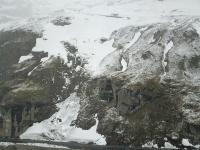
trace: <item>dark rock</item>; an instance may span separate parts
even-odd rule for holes
[[[54,25],[61,26],[70,25],[71,24],[70,19],[69,17],[65,17],[59,16],[61,17],[58,17],[51,21]]]
[[[31,49],[35,46],[36,42],[36,38],[40,36],[39,35],[35,33],[21,30],[18,30],[14,31],[1,31],[0,34],[0,80],[4,80],[7,76],[8,75],[7,70],[14,64],[18,63],[20,57],[24,55],[28,55],[31,51]]]
[[[65,83],[65,79],[60,72],[64,71],[63,61],[59,58],[53,58],[46,66],[42,66],[40,61],[44,57],[48,56],[48,54],[43,52],[30,52],[35,45],[36,39],[39,35],[31,32],[25,31],[17,30],[13,31],[1,32],[0,37],[1,48],[0,51],[0,70],[1,74],[0,85],[0,108],[1,120],[0,137],[17,137],[21,134],[31,125],[35,122],[38,122],[50,117],[56,110],[55,107],[55,103],[58,95],[62,94],[62,88]],[[33,58],[24,61],[20,63],[18,63],[20,57],[29,54],[32,53]]]

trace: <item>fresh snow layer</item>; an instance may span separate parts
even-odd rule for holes
[[[96,119],[96,123],[93,127],[88,130],[84,130],[80,128],[77,128],[73,126],[70,126],[72,122],[73,121],[77,118],[78,112],[80,108],[80,106],[79,102],[80,98],[74,93],[72,95],[63,102],[57,104],[58,109],[59,108],[58,112],[57,112],[48,119],[43,121],[39,123],[34,123],[33,126],[26,130],[20,137],[22,139],[29,139],[46,140],[67,141],[74,141],[86,143],[93,142],[100,145],[105,145],[106,143],[104,137],[96,132],[96,131],[98,124],[98,119]]]

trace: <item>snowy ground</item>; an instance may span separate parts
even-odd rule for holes
[[[56,105],[59,109],[59,111],[52,116],[50,118],[39,123],[34,123],[33,126],[28,129],[25,133],[20,136],[21,139],[31,139],[44,140],[67,141],[75,141],[83,143],[87,143],[91,142],[95,143],[99,145],[104,145],[106,144],[105,140],[103,136],[98,134],[96,131],[98,123],[98,121],[96,118],[96,125],[91,128],[88,130],[83,130],[80,128],[78,128],[70,126],[70,125],[74,119],[75,120],[78,114],[79,108],[80,107],[79,102],[80,99],[77,97],[75,93],[68,98],[63,102],[62,102]]]

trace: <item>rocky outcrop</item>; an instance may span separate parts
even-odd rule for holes
[[[0,82],[0,137],[10,137],[14,138],[18,137],[29,127],[35,122],[40,122],[50,117],[56,110],[56,106],[55,104],[66,99],[71,93],[75,92],[81,93],[80,88],[88,79],[89,77],[83,66],[88,62],[79,55],[76,47],[67,42],[62,42],[63,45],[67,53],[65,61],[63,58],[52,56],[48,58],[48,53],[44,52],[32,51],[32,49],[36,43],[36,39],[40,36],[32,31],[16,30],[12,31],[0,32],[0,55],[0,71],[1,75]],[[13,55],[9,54],[13,53]]]
[[[0,80],[4,80],[8,75],[8,69],[14,64],[18,63],[19,60],[21,56],[26,55],[28,55],[31,51],[31,49],[35,46],[36,42],[36,38],[40,36],[39,35],[35,33],[21,30],[16,30],[14,31],[1,31],[0,34],[0,75]]]
[[[99,123],[98,128],[98,132],[106,136],[107,144],[140,145],[152,140],[160,146],[163,146],[166,139],[180,148],[182,138],[190,139],[192,143],[196,144],[200,142],[200,124],[199,120],[200,116],[199,106],[200,72],[199,58],[200,54],[200,36],[194,25],[200,21],[197,19],[193,20],[176,22],[176,24],[165,23],[139,27],[126,27],[114,32],[111,37],[115,40],[114,45],[121,53],[128,65],[127,69],[124,71],[109,72],[109,70],[105,71],[106,75],[92,80],[93,86],[89,82],[85,91],[91,91],[86,93],[87,100],[82,105],[78,119],[78,126],[82,126],[86,123],[89,129],[93,124],[89,124],[87,118],[91,122],[93,114],[98,114]]]
[[[35,122],[41,121],[47,118],[51,115],[56,111],[55,104],[57,100],[57,96],[62,93],[62,89],[65,84],[65,79],[59,71],[64,71],[63,62],[60,58],[50,58],[44,66],[40,59],[48,56],[48,54],[43,52],[32,52],[32,48],[35,46],[38,35],[29,31],[24,31],[16,30],[12,31],[1,32],[0,37],[1,41],[0,48],[1,46],[0,53],[1,53],[0,70],[1,75],[0,82],[0,137],[17,137],[27,129],[31,125]],[[29,59],[19,62],[20,57],[27,55],[31,53],[33,57]]]
[[[51,21],[54,25],[59,26],[63,26],[70,25],[71,24],[70,20],[72,19],[68,17],[59,16],[61,17],[57,17]]]

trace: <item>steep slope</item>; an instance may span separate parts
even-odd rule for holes
[[[200,29],[199,8],[200,4],[198,0],[174,0],[140,0],[98,0],[94,1],[90,0],[60,0],[56,1],[52,0],[30,0],[22,2],[31,4],[31,12],[32,18],[14,22],[14,20],[0,24],[0,98],[1,110],[0,121],[1,125],[0,136],[17,137],[26,130],[20,137],[32,139],[87,142],[99,144],[138,146],[147,143],[161,147],[172,144],[178,147],[193,147],[189,141],[195,145],[200,143],[199,101],[200,77],[199,61],[200,57]],[[9,133],[3,133],[8,129]]]

